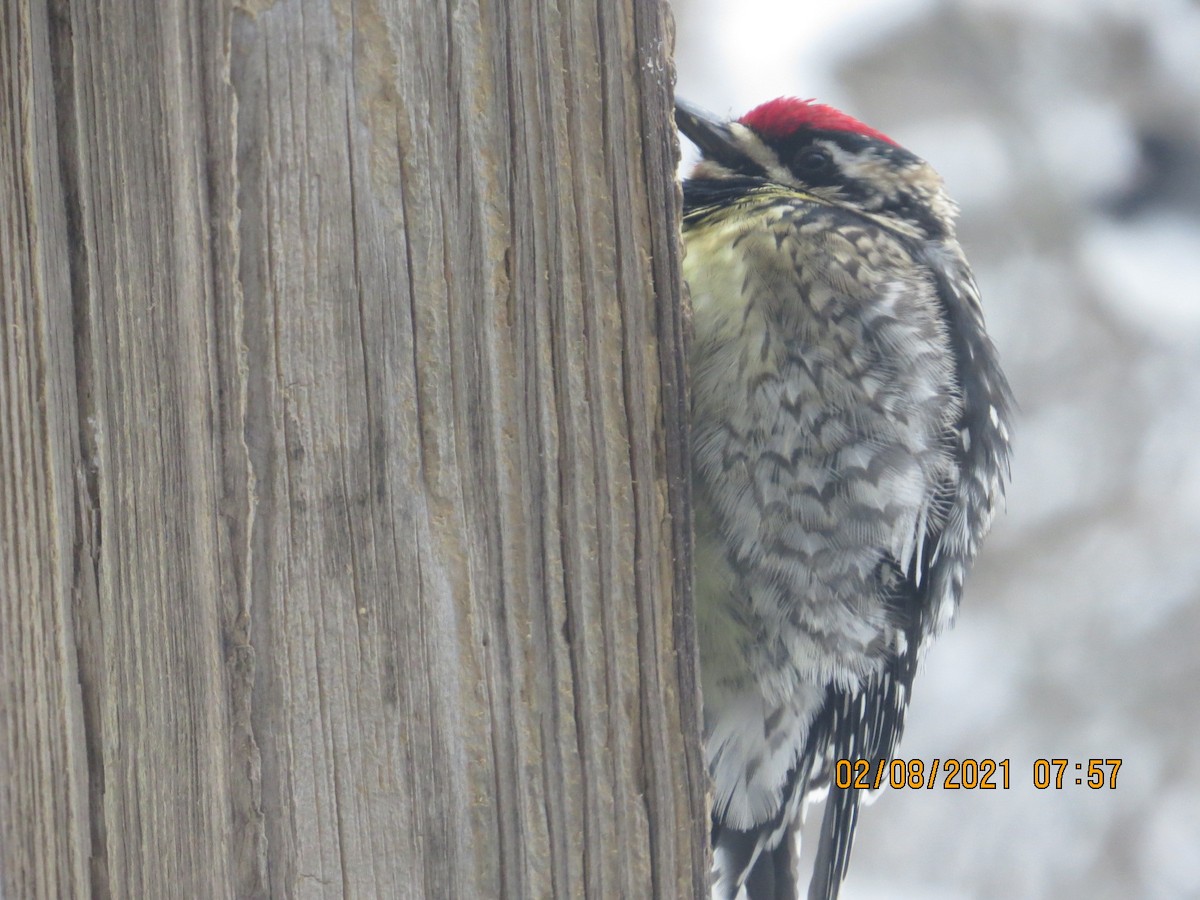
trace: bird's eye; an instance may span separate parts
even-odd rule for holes
[[[807,173],[817,173],[826,170],[832,161],[827,150],[819,146],[810,146],[801,150],[796,158],[795,165],[801,171]]]

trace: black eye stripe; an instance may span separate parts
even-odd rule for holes
[[[823,169],[829,167],[832,163],[831,155],[826,148],[815,144],[802,148],[796,155],[795,160],[796,164],[806,169]]]

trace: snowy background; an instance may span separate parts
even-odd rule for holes
[[[872,124],[936,165],[963,208],[959,232],[983,291],[988,321],[1019,400],[1013,480],[1007,505],[972,576],[957,627],[935,647],[917,683],[901,757],[1009,758],[1012,788],[994,791],[888,791],[864,813],[844,898],[1200,898],[1200,349],[1200,4],[1181,0],[866,0],[780,3],[763,0],[676,0],[678,95],[719,114],[737,114],[780,94],[817,97]],[[1032,763],[1048,757],[1123,759],[1115,790],[1075,786],[1072,770],[1061,791],[1033,789]]]

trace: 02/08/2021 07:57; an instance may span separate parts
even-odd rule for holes
[[[935,758],[927,763],[921,759],[863,760],[838,759],[835,765],[835,785],[842,789],[877,790],[886,785],[894,789],[931,789],[937,786],[950,790],[982,790],[1009,789],[1011,785],[1011,759]],[[1032,783],[1035,788],[1060,790],[1070,783],[1070,773],[1075,772],[1074,784],[1095,789],[1116,789],[1117,775],[1123,760],[1118,758],[1094,759],[1073,763],[1065,758],[1036,759],[1032,766]]]

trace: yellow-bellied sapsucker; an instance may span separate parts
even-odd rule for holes
[[[678,105],[677,126],[703,153],[684,188],[685,274],[693,304],[692,455],[696,537],[696,608],[704,706],[705,753],[713,787],[714,898],[796,897],[795,849],[803,803],[829,788],[835,759],[867,759],[873,766],[890,759],[900,735],[918,658],[956,611],[966,573],[1004,487],[1009,455],[1010,391],[985,328],[975,281],[953,231],[956,211],[932,167],[881,133],[828,106],[782,97],[725,124]],[[844,877],[858,813],[859,791],[832,786],[826,803],[809,897],[835,897]]]

